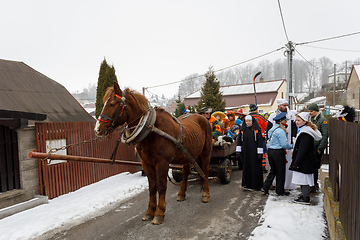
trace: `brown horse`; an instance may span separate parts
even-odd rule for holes
[[[95,127],[95,131],[96,135],[101,136],[109,134],[113,129],[119,126],[125,126],[134,132],[143,127],[147,131],[140,131],[143,135],[135,141],[136,145],[136,149],[139,155],[149,183],[149,205],[144,217],[141,219],[144,221],[152,220],[152,224],[161,224],[164,220],[166,205],[165,199],[167,187],[167,179],[170,163],[183,165],[183,177],[177,199],[179,201],[185,200],[188,176],[190,169],[190,164],[189,157],[179,148],[178,144],[182,145],[199,165],[204,173],[201,182],[203,191],[202,198],[202,202],[208,202],[210,198],[208,181],[210,158],[212,147],[212,136],[210,124],[207,119],[198,114],[194,114],[187,117],[181,117],[178,121],[162,108],[151,108],[145,96],[129,89],[121,90],[118,84],[114,81],[114,87],[109,88],[104,97],[104,106]],[[142,124],[141,120],[145,117],[150,119],[149,112],[154,112],[154,120]],[[183,141],[176,144],[168,138],[163,136],[167,134],[171,137]],[[123,135],[123,139],[127,140],[130,139]],[[155,128],[164,134],[154,131]],[[158,203],[157,202],[157,193],[159,194]]]

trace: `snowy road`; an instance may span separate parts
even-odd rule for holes
[[[119,204],[102,216],[90,220],[69,230],[65,230],[58,233],[51,237],[54,232],[51,232],[38,239],[80,239],[99,239],[247,239],[257,225],[266,201],[267,197],[259,192],[253,192],[245,191],[239,187],[241,184],[241,171],[233,170],[232,181],[227,185],[223,185],[218,182],[210,182],[211,199],[208,204],[201,203],[201,198],[200,185],[196,181],[189,182],[189,187],[187,193],[187,199],[183,202],[177,202],[176,199],[179,187],[169,183],[167,193],[167,207],[165,220],[163,224],[159,226],[152,225],[151,222],[144,222],[141,220],[147,207],[148,201],[148,192],[146,191],[131,199],[121,204]]]

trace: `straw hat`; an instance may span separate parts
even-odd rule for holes
[[[218,116],[220,116],[220,121],[226,117],[224,113],[219,111],[215,111],[217,112],[212,113],[211,117],[212,116],[216,118],[216,116],[220,115]]]

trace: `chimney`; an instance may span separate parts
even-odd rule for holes
[[[259,80],[260,83],[264,82],[264,78],[262,76]]]

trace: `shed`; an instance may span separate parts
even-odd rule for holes
[[[35,130],[34,123],[39,121],[52,122],[83,122],[96,121],[84,109],[68,91],[65,87],[22,62],[12,61],[0,59],[0,194],[0,208],[6,207],[32,198],[39,193],[39,181],[37,160],[28,158],[28,153],[37,148],[35,138]]]

